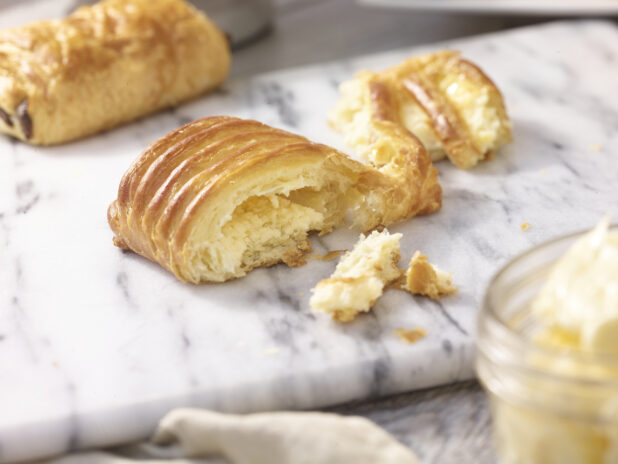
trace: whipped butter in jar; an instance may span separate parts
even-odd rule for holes
[[[478,329],[477,374],[490,396],[496,444],[500,464],[618,464],[618,226],[609,227],[605,218],[594,230],[561,238],[537,247],[513,260],[495,276],[488,288],[479,318]]]

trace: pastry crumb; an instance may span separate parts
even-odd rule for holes
[[[592,151],[598,152],[602,151],[603,147],[599,144],[590,144],[588,148]]]
[[[393,330],[393,334],[397,336],[401,339],[407,343],[412,344],[416,343],[427,335],[427,331],[421,328],[407,329],[402,328],[398,328]]]
[[[323,261],[330,261],[338,257],[343,253],[347,251],[347,250],[343,249],[345,250],[334,250],[327,253],[323,255],[317,254],[310,254],[305,256],[306,258]]]
[[[397,267],[400,258],[399,245],[401,234],[391,234],[385,229],[381,232],[375,231],[366,236],[362,235],[352,251],[342,257],[331,277],[320,281],[312,291],[310,302],[311,311],[329,313],[336,322],[350,322],[360,313],[369,311],[377,299],[384,292],[384,287],[400,277],[402,271]]]
[[[452,283],[452,273],[444,271],[433,265],[427,260],[427,256],[421,253],[417,250],[411,259],[409,267],[406,273],[406,279],[404,288],[409,292],[413,294],[428,296],[430,299],[436,300],[443,296],[454,293],[458,290]]]
[[[531,225],[529,222],[523,222],[525,223],[521,224],[520,229],[523,231],[525,231],[529,229]]]
[[[274,355],[278,354],[280,350],[276,347],[272,347],[265,349],[264,352],[265,355]]]
[[[546,174],[548,172],[547,169],[541,169],[538,171],[542,174]]]

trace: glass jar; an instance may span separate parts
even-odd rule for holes
[[[600,355],[567,348],[559,348],[538,341],[544,334],[544,328],[530,311],[532,300],[538,293],[554,264],[583,233],[576,233],[538,246],[514,259],[493,278],[487,290],[478,321],[476,371],[489,396],[493,422],[495,442],[500,464],[618,464],[618,357],[611,355]]]

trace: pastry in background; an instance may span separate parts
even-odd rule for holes
[[[402,273],[398,266],[400,255],[400,241],[402,234],[391,234],[386,230],[380,232],[375,231],[366,236],[361,235],[353,250],[342,257],[331,277],[320,281],[312,291],[310,306],[312,311],[330,313],[336,322],[348,322],[354,320],[359,313],[370,311],[374,303],[382,294],[387,285],[399,279]]]
[[[230,55],[227,39],[214,23],[183,0],[104,0],[92,6],[80,8],[63,20],[40,21],[21,27],[0,31],[0,131],[30,143],[39,145],[58,144],[99,132],[195,97],[220,85],[229,73]]]
[[[404,289],[413,294],[423,295],[435,300],[443,296],[455,293],[457,289],[452,282],[452,273],[444,271],[429,262],[426,255],[422,254],[417,250],[414,254],[410,262],[408,270],[406,271]]]
[[[360,156],[367,158],[377,151],[398,150],[421,142],[429,152],[434,162],[447,156],[457,167],[466,169],[489,157],[501,146],[511,141],[511,124],[506,112],[502,95],[493,82],[474,64],[464,59],[456,51],[443,51],[412,58],[382,72],[362,71],[355,78],[340,85],[341,97],[329,115],[329,124],[344,135],[346,143],[360,152]],[[396,128],[386,131],[379,128],[387,122]]]
[[[242,276],[253,269],[283,262],[293,266],[303,263],[303,255],[310,250],[309,232],[326,233],[342,223],[348,214],[355,225],[365,231],[420,214],[433,212],[440,207],[441,194],[436,171],[423,147],[397,154],[395,159],[380,166],[365,165],[327,146],[310,142],[306,138],[264,125],[255,121],[222,116],[205,118],[191,123],[164,136],[138,157],[122,178],[117,198],[108,210],[109,223],[115,234],[114,242],[119,247],[132,250],[162,265],[182,280],[195,283],[224,281]]]

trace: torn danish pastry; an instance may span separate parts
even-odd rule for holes
[[[195,283],[223,281],[243,276],[252,269],[284,262],[293,265],[302,262],[302,255],[310,250],[308,234],[312,232],[325,233],[344,222],[347,215],[363,231],[418,215],[433,212],[441,206],[441,191],[437,181],[437,172],[422,146],[398,155],[395,159],[378,166],[363,164],[330,147],[312,142],[301,136],[267,126],[256,121],[220,116],[197,120],[164,136],[138,157],[121,180],[117,198],[108,209],[108,221],[115,235],[114,243],[119,247],[132,250],[162,265],[182,280]],[[399,168],[392,166],[394,162],[402,164]]]

